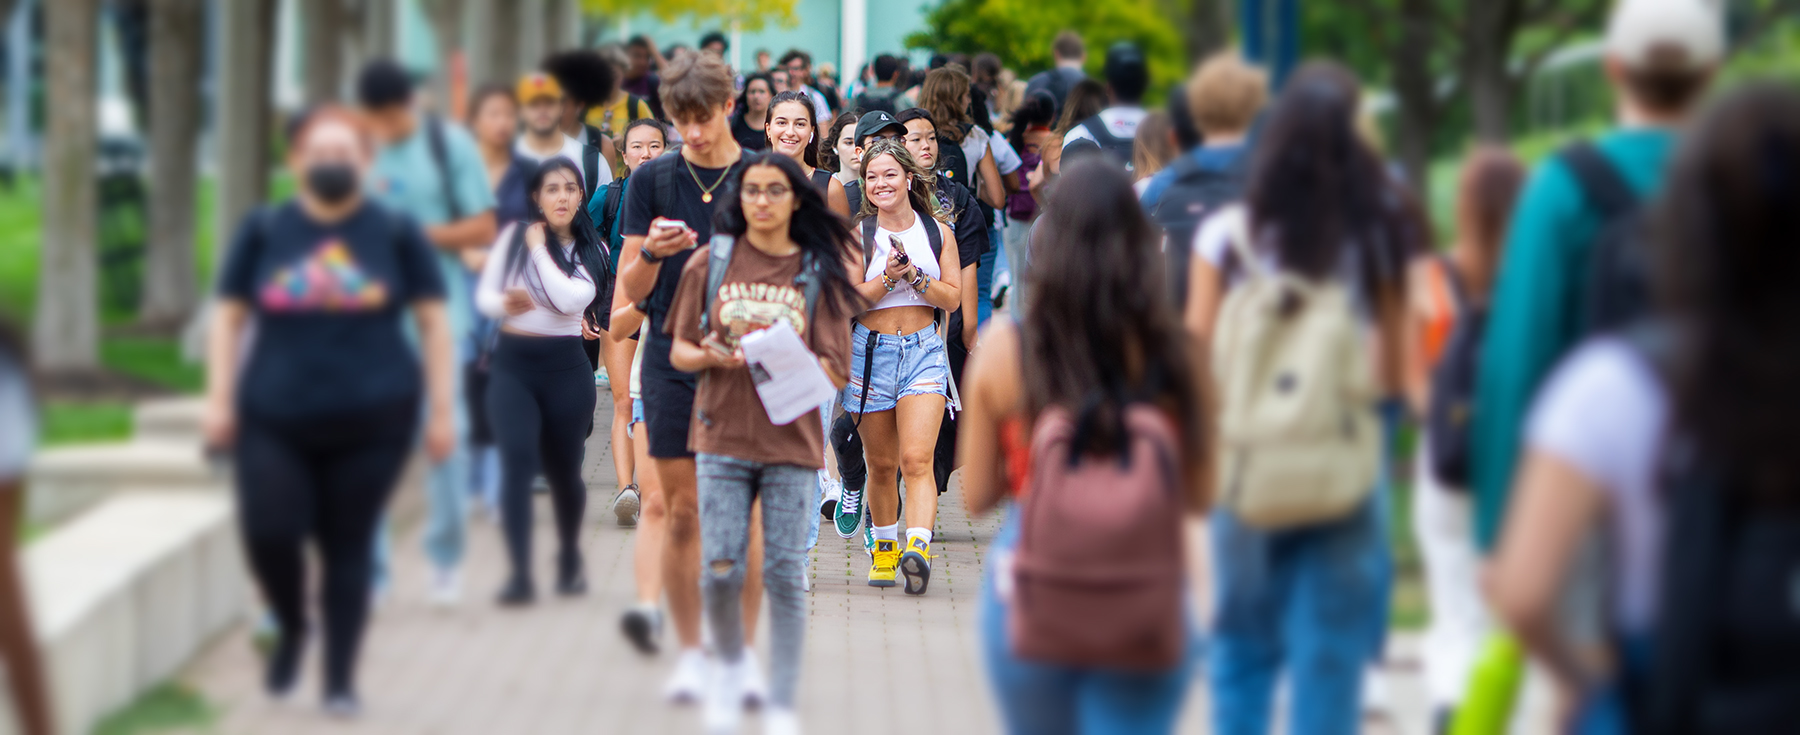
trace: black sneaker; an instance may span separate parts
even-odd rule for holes
[[[588,586],[585,577],[583,560],[579,552],[567,552],[559,555],[558,564],[558,576],[556,589],[559,594],[566,597],[581,596],[587,592]]]
[[[307,631],[304,627],[291,633],[285,631],[277,632],[268,652],[265,674],[265,689],[270,696],[279,699],[284,699],[291,694],[295,687],[303,655]]]
[[[661,626],[661,615],[659,609],[638,605],[627,610],[621,620],[621,628],[627,638],[640,653],[646,655],[655,655],[659,650],[658,640]]]
[[[498,604],[504,607],[521,607],[530,605],[535,602],[535,589],[533,584],[527,579],[515,577],[505,586],[497,596],[496,600]]]
[[[361,714],[362,709],[359,699],[353,694],[344,692],[327,695],[322,707],[326,714],[332,718],[341,720],[354,719]]]

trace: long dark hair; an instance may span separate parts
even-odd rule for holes
[[[1105,108],[1108,99],[1105,86],[1093,79],[1083,79],[1072,87],[1064,103],[1062,114],[1054,131],[1060,136],[1065,136],[1077,125],[1098,114]]]
[[[770,146],[769,150],[773,150],[774,141],[768,137],[767,127],[774,110],[779,104],[794,103],[802,107],[809,122],[809,128],[812,132],[813,140],[810,144],[803,146],[803,158],[807,166],[818,168],[818,145],[822,133],[810,95],[802,92],[784,91],[774,96],[771,101],[767,113],[761,125]]]
[[[1265,243],[1271,233],[1281,268],[1318,281],[1339,273],[1345,247],[1354,247],[1362,286],[1371,297],[1402,283],[1404,263],[1421,247],[1424,234],[1413,216],[1412,197],[1390,175],[1356,128],[1359,94],[1354,76],[1336,64],[1316,62],[1301,67],[1287,83],[1260,141],[1245,194],[1258,244]]]
[[[1159,236],[1138,205],[1132,182],[1120,167],[1102,157],[1085,157],[1069,163],[1062,174],[1081,186],[1055,186],[1038,223],[1027,275],[1034,296],[1027,309],[1021,331],[1027,409],[1033,420],[1048,407],[1060,406],[1072,411],[1094,410],[1090,448],[1101,452],[1121,448],[1121,411],[1125,400],[1151,400],[1166,409],[1182,428],[1186,456],[1202,461],[1210,437],[1206,435],[1203,389],[1196,377],[1192,344],[1166,291]],[[1194,497],[1196,507],[1206,498]]]
[[[536,167],[527,179],[528,216],[515,227],[506,255],[505,271],[507,283],[521,273],[528,259],[525,255],[525,230],[536,223],[546,223],[546,249],[556,267],[565,275],[575,278],[577,262],[586,269],[589,278],[595,285],[595,298],[584,310],[584,316],[604,329],[609,323],[613,272],[606,254],[606,246],[582,203],[577,204],[570,228],[574,241],[573,260],[565,255],[553,232],[549,230],[545,214],[533,196],[540,190],[547,175],[557,171],[569,171],[587,192],[587,184],[577,165],[566,157],[556,156],[546,160]],[[533,286],[528,278],[523,280],[537,303],[549,303],[541,285]]]
[[[1800,209],[1800,93],[1772,82],[1750,85],[1721,99],[1686,137],[1656,211],[1656,292],[1659,304],[1681,335],[1671,377],[1675,423],[1711,463],[1731,469],[1733,485],[1767,501],[1792,503],[1800,498],[1800,455],[1793,450],[1793,414],[1800,406],[1800,326],[1800,292],[1791,281],[1800,268]]]
[[[765,71],[760,71],[745,76],[736,103],[736,114],[743,118],[750,127],[761,129],[764,125],[764,121],[754,121],[749,119],[748,91],[752,82],[762,81],[769,90],[771,95],[770,109],[772,109],[774,96],[777,92],[771,75]]]
[[[811,184],[806,174],[794,160],[773,150],[745,154],[742,165],[735,168],[726,184],[726,195],[718,205],[714,225],[714,232],[740,238],[748,231],[748,223],[743,211],[741,192],[744,175],[751,167],[768,166],[780,170],[799,205],[790,219],[788,233],[803,253],[812,255],[823,272],[822,303],[850,316],[862,312],[867,306],[853,288],[846,262],[853,252],[858,252],[856,235],[846,220],[829,209],[823,194]]]
[[[838,115],[829,127],[826,135],[820,137],[817,148],[820,167],[836,173],[841,171],[843,166],[836,148],[836,140],[845,127],[854,126],[860,117],[858,113],[850,111]]]
[[[1056,104],[1054,96],[1046,90],[1035,90],[1026,97],[1012,113],[1011,126],[1007,133],[1008,140],[1014,149],[1022,154],[1026,149],[1026,134],[1031,126],[1042,126],[1048,128],[1056,123]]]

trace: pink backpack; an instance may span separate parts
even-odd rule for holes
[[[1142,671],[1164,671],[1178,664],[1186,651],[1182,525],[1183,511],[1177,427],[1161,409],[1143,403],[1130,405],[1126,414],[1129,457],[1094,455],[1070,457],[1079,428],[1068,410],[1052,406],[1039,416],[1033,436],[1030,488],[1023,501],[1009,624],[1012,649],[1020,658],[1064,665]]]

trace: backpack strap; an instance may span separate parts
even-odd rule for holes
[[[1240,209],[1228,222],[1227,242],[1230,254],[1240,260],[1245,273],[1252,279],[1260,279],[1269,276],[1267,266],[1256,258],[1252,245],[1252,237],[1248,210]]]
[[[1436,263],[1449,286],[1457,313],[1459,317],[1470,312],[1473,305],[1467,285],[1448,257],[1441,254],[1433,256]]]
[[[584,206],[599,192],[600,187],[593,185],[598,178],[597,173],[602,163],[602,155],[599,147],[591,144],[584,144],[582,157],[583,173],[587,180],[583,182],[586,192],[583,202]],[[591,126],[587,126],[589,130],[598,135],[598,131]]]
[[[1638,206],[1639,197],[1612,162],[1591,141],[1583,140],[1567,146],[1557,156],[1568,168],[1590,203],[1603,218],[1610,220],[1628,213]]]
[[[625,179],[620,178],[610,182],[606,189],[608,198],[603,202],[603,221],[601,225],[604,229],[603,235],[608,238],[609,243],[618,229],[618,216],[621,209],[624,196],[624,185]]]
[[[636,94],[628,92],[627,117],[628,117],[627,124],[640,118],[639,113],[640,106],[644,104],[643,99]]]
[[[733,254],[735,239],[731,235],[715,234],[709,242],[709,256],[706,268],[706,287],[702,294],[702,309],[700,317],[701,331],[703,335],[711,330],[710,317],[711,306],[718,290],[722,287]]]
[[[876,215],[862,219],[862,227],[863,261],[865,270],[875,252],[875,237],[878,224]]]
[[[944,245],[940,222],[936,219],[921,213],[917,214],[927,222],[926,231],[928,242],[935,258],[941,258]]]
[[[450,221],[462,220],[462,211],[456,197],[446,139],[446,123],[439,117],[434,114],[427,116],[425,125],[429,152],[438,170],[442,190]]]

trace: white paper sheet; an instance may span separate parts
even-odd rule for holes
[[[744,335],[740,340],[740,346],[761,400],[772,423],[776,425],[787,425],[832,399],[836,392],[818,360],[787,321],[780,321],[773,326]]]

